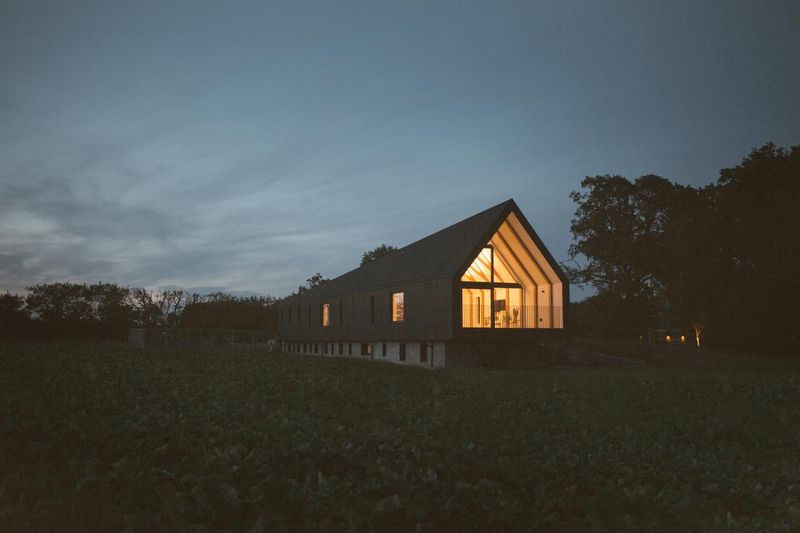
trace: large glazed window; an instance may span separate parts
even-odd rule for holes
[[[486,245],[477,255],[461,277],[462,328],[563,328],[562,294],[563,286],[555,272],[515,214],[511,213]]]

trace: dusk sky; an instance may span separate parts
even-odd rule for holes
[[[800,2],[284,2],[47,2],[4,0],[0,8],[0,290],[19,291],[32,284],[52,281],[109,282],[152,288],[178,286],[201,292],[221,290],[284,296],[316,271],[331,278],[358,266],[362,252],[384,242],[400,247],[504,200],[513,197],[557,259],[566,260],[574,206],[568,197],[584,176],[617,172],[631,178],[652,172],[684,184],[703,185],[716,179],[719,168],[736,165],[752,148],[771,140],[781,147],[800,143]]]

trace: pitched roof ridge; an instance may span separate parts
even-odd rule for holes
[[[413,259],[416,250],[432,252],[439,251],[440,246],[432,250],[426,250],[430,244],[449,234],[453,235],[451,246],[453,253],[467,255],[470,251],[458,249],[459,241],[466,239],[476,241],[470,245],[470,249],[478,244],[479,240],[490,224],[494,224],[507,207],[516,205],[512,198],[506,200],[408,244],[365,265],[361,265],[330,280],[324,284],[296,296],[311,297],[328,293],[343,294],[353,292],[346,290],[337,290],[339,285],[345,285],[350,278],[375,276],[380,279],[366,280],[365,289],[393,284],[453,275],[450,271],[456,269],[444,258],[440,257],[439,266],[443,269],[434,275],[430,272],[422,273]],[[475,228],[470,227],[496,211],[496,215],[490,220],[485,221]],[[467,232],[467,235],[458,235],[459,230]],[[466,258],[456,257],[459,263]]]

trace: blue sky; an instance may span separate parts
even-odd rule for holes
[[[110,281],[142,287],[179,286],[201,291],[221,289],[283,296],[318,270],[331,278],[357,266],[362,252],[383,242],[401,246],[513,196],[558,260],[566,260],[574,207],[567,196],[585,175],[620,173],[631,178],[652,172],[682,183],[700,185],[714,181],[720,168],[737,164],[752,148],[771,140],[782,147],[800,143],[800,5],[796,2],[120,2],[37,2],[10,0],[0,5],[0,289],[17,291],[30,284],[51,281]]]

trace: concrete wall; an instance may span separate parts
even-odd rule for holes
[[[351,358],[392,363],[402,365],[429,368],[444,368],[446,364],[446,343],[441,341],[435,342],[426,342],[428,354],[426,363],[420,360],[421,348],[421,342],[405,342],[405,361],[400,360],[400,342],[384,342],[363,343],[372,345],[372,354],[362,355],[362,343],[352,342],[292,342],[284,341],[282,351],[291,355],[311,355],[329,357]],[[339,344],[342,344],[342,355],[339,354]],[[384,343],[386,349],[384,353]]]

